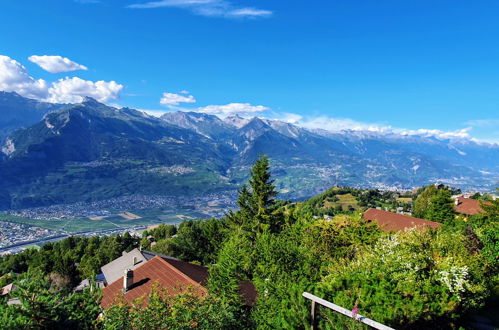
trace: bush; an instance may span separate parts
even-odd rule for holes
[[[331,265],[329,274],[320,282],[317,293],[326,299],[346,308],[351,308],[358,303],[359,313],[382,323],[398,328],[448,324],[459,317],[464,311],[481,306],[488,294],[487,280],[484,275],[483,258],[480,254],[469,254],[460,234],[456,233],[411,230],[380,239],[373,249],[365,251],[352,260],[341,260]],[[343,322],[345,318],[329,315],[336,322]]]
[[[233,308],[225,303],[221,300],[203,293],[204,291],[191,287],[183,292],[172,296],[163,291],[158,288],[154,288],[149,299],[149,303],[145,307],[142,300],[136,300],[133,304],[129,305],[125,303],[118,304],[105,311],[104,316],[104,329],[168,329],[234,329],[242,326],[241,321],[237,318]]]

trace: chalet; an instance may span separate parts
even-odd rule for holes
[[[102,274],[104,274],[105,282],[109,284],[114,282],[122,277],[124,269],[130,269],[132,270],[146,262],[152,259],[157,254],[147,251],[142,251],[138,249],[134,249],[129,252],[123,252],[122,256],[101,267]],[[165,258],[169,258],[170,257],[162,256]]]
[[[441,223],[426,220],[410,216],[393,213],[377,209],[372,208],[364,212],[363,216],[366,221],[370,222],[374,222],[384,231],[403,231],[407,229],[416,227],[421,228],[425,228],[430,227],[435,229],[441,226]]]
[[[484,211],[482,207],[481,206],[481,202],[477,200],[469,198],[466,198],[462,196],[456,197],[454,208],[457,213],[462,214],[467,216],[471,215],[475,215],[479,213],[483,213]],[[483,202],[486,204],[491,204],[488,202]]]
[[[101,306],[106,309],[112,306],[119,301],[130,303],[138,298],[142,298],[144,305],[147,305],[151,289],[156,286],[160,290],[170,295],[178,294],[184,291],[188,288],[193,288],[195,293],[201,295],[209,294],[206,287],[209,275],[207,267],[196,265],[173,258],[146,251],[139,251],[145,259],[136,264],[137,258],[131,262],[124,262],[122,257],[138,257],[134,252],[130,255],[126,254],[116,260],[121,259],[117,264],[114,260],[112,267],[103,266],[108,270],[113,269],[109,278],[115,278],[114,273],[118,268],[124,266],[120,270],[121,276],[117,279],[109,283],[109,285],[102,290],[103,298],[102,296]],[[257,295],[256,290],[252,283],[248,281],[242,281],[240,285],[240,293],[246,305],[253,305]],[[131,263],[135,267],[127,268]]]

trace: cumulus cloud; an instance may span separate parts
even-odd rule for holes
[[[49,96],[47,99],[48,102],[57,103],[77,103],[82,101],[84,96],[89,96],[100,102],[106,102],[111,99],[117,99],[124,86],[113,81],[108,82],[104,81],[100,81],[94,82],[81,79],[77,77],[71,78],[67,77],[56,82],[55,81],[49,89]]]
[[[273,11],[249,7],[239,7],[228,1],[224,0],[158,0],[156,1],[151,1],[143,3],[138,3],[127,6],[128,8],[141,9],[146,9],[166,7],[171,7],[184,9],[188,10],[197,15],[210,17],[233,18],[253,18],[268,17],[272,15]]]
[[[58,103],[74,103],[81,102],[86,95],[94,98],[101,102],[106,102],[112,99],[117,99],[124,86],[113,81],[108,82],[104,81],[93,82],[81,79],[77,77],[60,79],[58,81],[50,83],[42,79],[36,79],[30,76],[25,67],[17,61],[7,56],[0,55],[0,90],[12,92],[16,92],[23,96],[43,101]]]
[[[45,70],[51,73],[57,73],[74,71],[79,70],[87,70],[89,69],[85,66],[77,63],[67,58],[59,56],[42,55],[42,56],[37,55],[33,55],[28,58],[28,60],[36,64]]]
[[[245,116],[253,116],[271,110],[267,107],[262,105],[253,105],[249,103],[231,103],[223,105],[210,105],[202,107],[192,108],[175,107],[182,103],[196,103],[196,99],[187,90],[183,90],[177,93],[164,92],[160,100],[160,104],[164,105],[172,109],[183,111],[190,111],[214,115],[225,117],[234,114]]]
[[[169,106],[177,105],[181,103],[194,103],[196,102],[195,98],[191,95],[183,96],[190,93],[187,91],[182,91],[178,94],[174,93],[165,92],[160,100],[160,104],[166,105]],[[180,94],[184,94],[185,95],[180,95]]]
[[[16,92],[27,97],[37,99],[45,99],[48,94],[48,84],[42,79],[37,80],[30,76],[24,66],[15,60],[7,56],[0,55],[0,90],[11,92]]]
[[[252,105],[249,103],[231,103],[224,105],[210,105],[205,107],[201,107],[193,110],[197,112],[215,115],[222,116],[222,117],[234,114],[243,115],[253,115],[264,112],[270,110],[270,108],[260,105]]]

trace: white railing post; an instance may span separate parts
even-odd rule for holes
[[[312,301],[311,318],[311,329],[316,330],[318,322],[318,305],[321,305],[351,318],[357,321],[365,324],[375,329],[384,330],[395,330],[392,328],[365,317],[359,314],[355,314],[351,311],[311,294],[305,291],[302,295],[306,298]]]
[[[318,309],[317,311],[318,306],[316,302],[312,300],[311,303],[311,330],[317,330],[318,318],[317,320],[318,313]]]

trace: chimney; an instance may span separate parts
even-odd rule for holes
[[[133,270],[129,269],[127,269],[124,271],[123,282],[123,292],[125,293],[130,289],[133,284]]]

